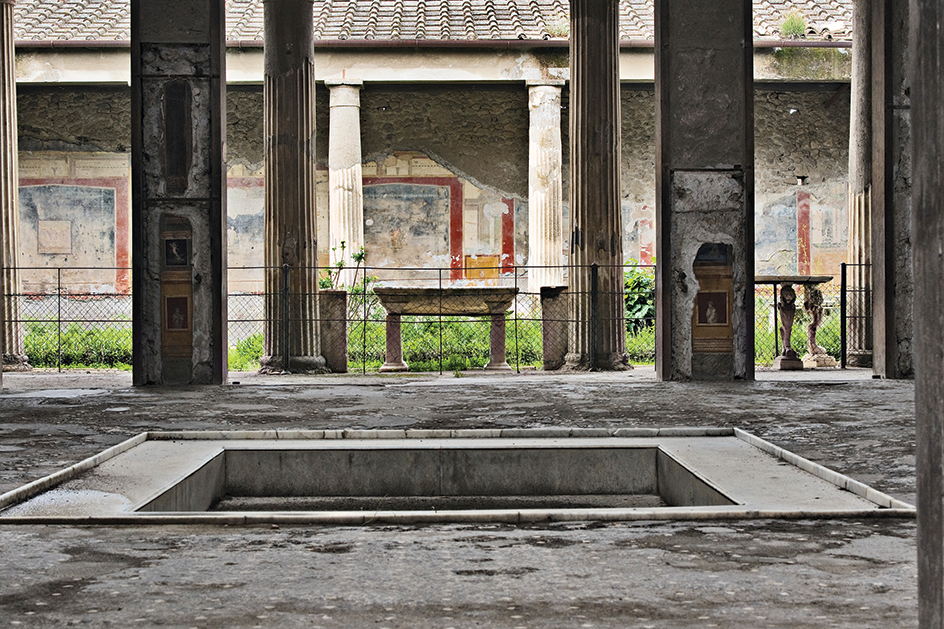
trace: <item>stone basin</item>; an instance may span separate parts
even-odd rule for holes
[[[514,287],[456,287],[434,288],[394,287],[378,287],[373,290],[388,313],[399,315],[485,316],[503,314],[510,309],[518,290]]]

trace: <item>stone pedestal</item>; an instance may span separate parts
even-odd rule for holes
[[[221,384],[227,377],[226,241],[225,116],[226,110],[224,0],[139,0],[133,3],[131,18],[132,168],[132,192],[134,384]]]
[[[348,295],[346,290],[323,290],[319,292],[320,304],[320,333],[322,344],[322,354],[325,360],[325,367],[333,373],[344,373],[348,372],[347,331],[347,311]]]
[[[713,379],[754,379],[753,321],[754,317],[753,280],[754,276],[753,77],[752,41],[751,0],[717,0],[707,12],[704,5],[683,0],[655,0],[656,93],[656,170],[658,271],[657,276],[657,375],[663,380]],[[701,266],[726,267],[730,283],[705,290],[696,276]],[[726,325],[728,334],[713,333],[709,339],[725,339],[708,343],[694,335],[696,323],[705,331]],[[730,316],[711,324],[707,315],[708,304],[714,304],[716,312],[729,305]]]
[[[620,178],[620,154],[619,9],[616,1],[571,0],[570,29],[571,44],[570,135],[570,185],[571,249],[569,284],[572,297],[572,321],[566,365],[570,369],[617,369],[629,367],[625,344]],[[592,285],[593,264],[598,265],[597,285]]]
[[[530,292],[536,293],[546,286],[559,286],[563,284],[563,211],[562,186],[561,92],[563,81],[551,85],[544,83],[529,83],[530,129],[529,133],[528,264],[528,286]]]
[[[329,207],[330,261],[333,268],[339,262],[343,262],[344,268],[339,274],[339,283],[343,286],[354,285],[356,264],[352,258],[364,245],[364,228],[360,122],[360,103],[359,94],[363,82],[350,80],[325,80],[330,92],[330,122],[328,155],[329,165]]]
[[[22,327],[20,323],[19,296],[22,292],[17,266],[19,262],[17,254],[18,248],[18,147],[13,24],[14,0],[3,0],[0,4],[0,103],[0,150],[6,157],[0,166],[0,236],[2,240],[0,263],[2,278],[2,360],[4,370],[27,370],[31,368],[25,353]]]
[[[316,371],[324,368],[319,332],[316,210],[315,205],[315,87],[314,82],[312,0],[264,0],[265,20],[265,69],[264,88],[265,110],[265,168],[266,190],[265,215],[266,314],[264,355],[261,361],[262,371]],[[284,264],[289,266],[289,313],[283,312],[281,268]],[[283,364],[286,353],[290,356],[288,365]],[[283,328],[288,320],[288,334]]]
[[[568,318],[570,311],[568,300],[567,286],[549,287],[541,287],[542,329],[543,370],[547,371],[558,370],[564,365],[567,348],[567,334],[569,325]]]

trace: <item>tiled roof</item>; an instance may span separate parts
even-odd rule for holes
[[[540,40],[565,36],[569,2],[565,0],[324,0],[315,3],[314,27],[316,40]],[[130,0],[18,0],[15,6],[14,29],[16,40],[61,41],[126,41],[130,39]],[[852,0],[754,0],[754,38],[780,38],[780,27],[787,12],[796,11],[805,18],[808,39],[851,39]],[[227,0],[227,40],[261,41],[263,37],[263,0]],[[653,0],[620,0],[620,38],[652,40],[653,36]]]

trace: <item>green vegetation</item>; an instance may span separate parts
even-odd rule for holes
[[[59,366],[71,368],[97,368],[130,369],[132,360],[132,330],[130,322],[110,325],[92,324],[70,323],[62,325],[61,334],[56,322],[26,322],[24,342],[27,356],[34,367],[47,368],[55,368]]]
[[[263,353],[263,344],[264,338],[262,333],[257,333],[237,342],[234,346],[230,346],[228,353],[228,367],[230,371],[257,371],[260,367],[260,359]]]
[[[799,12],[795,11],[790,11],[784,16],[784,20],[781,26],[781,35],[786,39],[798,39],[804,37],[806,33],[806,25],[805,20]]]

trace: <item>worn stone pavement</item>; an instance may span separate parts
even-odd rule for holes
[[[68,526],[0,525],[0,626],[185,627],[780,627],[913,627],[917,626],[915,520],[904,519],[853,520],[585,523],[534,525],[451,525],[350,527]],[[280,376],[231,374],[231,384],[221,387],[131,388],[129,373],[4,374],[0,403],[0,493],[79,461],[144,430],[306,428],[427,428],[736,426],[906,501],[915,503],[914,383],[870,379],[867,372],[759,373],[757,383],[660,383],[647,368],[626,373],[466,375]]]

